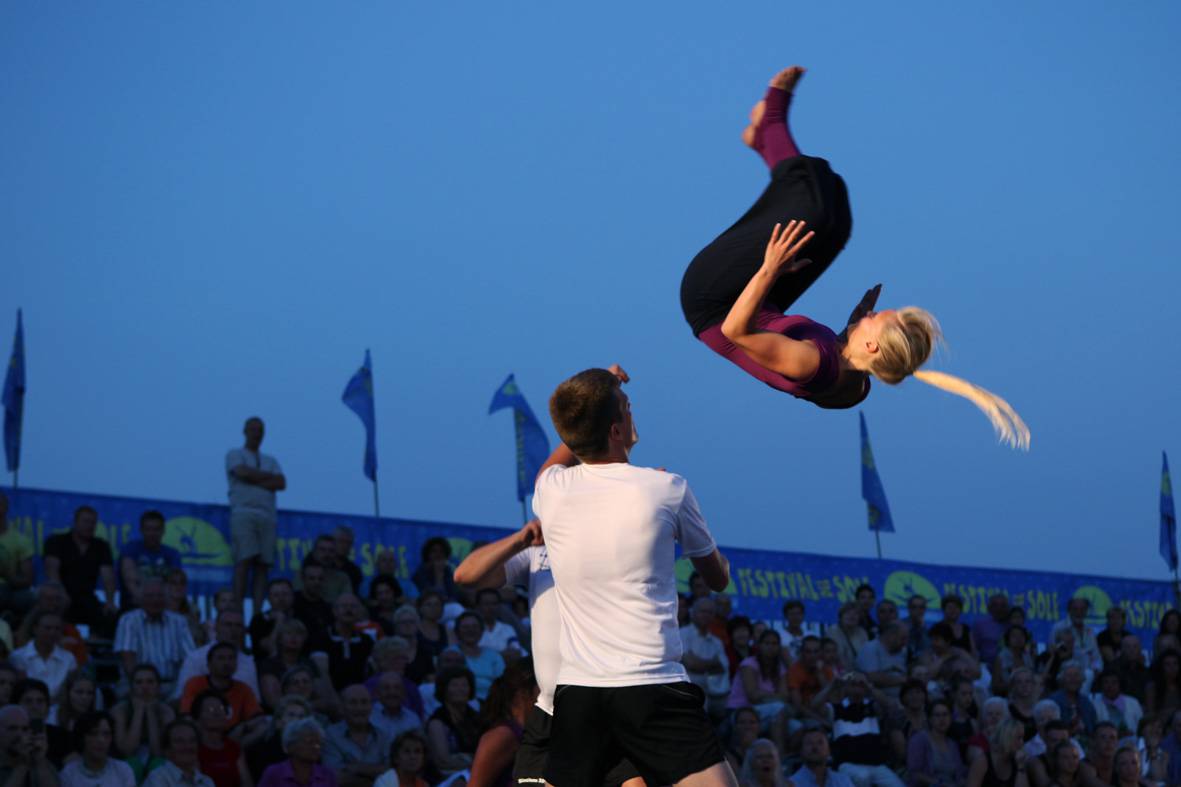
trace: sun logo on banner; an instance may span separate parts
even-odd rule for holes
[[[895,571],[890,574],[886,582],[884,592],[885,598],[894,602],[901,610],[906,607],[910,598],[917,595],[927,599],[928,609],[939,609],[941,596],[935,586],[924,577],[914,572],[908,571]]]
[[[1083,585],[1076,590],[1072,597],[1084,599],[1089,602],[1089,608],[1086,620],[1087,625],[1092,626],[1104,625],[1107,612],[1113,605],[1109,595],[1102,589],[1093,585]]]
[[[232,565],[230,548],[220,531],[208,522],[194,517],[179,517],[168,520],[166,524],[164,543],[178,550],[186,564],[204,566],[228,566]]]

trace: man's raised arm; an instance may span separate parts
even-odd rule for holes
[[[532,546],[539,546],[544,544],[539,520],[533,518],[519,531],[473,551],[466,557],[454,571],[454,582],[469,589],[501,588],[506,582],[505,563],[515,555]]]

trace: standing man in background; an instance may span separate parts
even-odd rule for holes
[[[256,612],[261,607],[268,580],[268,572],[275,559],[277,515],[275,493],[286,489],[286,480],[276,459],[259,451],[264,435],[264,423],[259,417],[251,417],[244,424],[245,445],[231,450],[226,454],[225,467],[229,484],[230,522],[234,568],[233,590],[238,603],[244,602],[248,577],[253,567],[252,599]]]

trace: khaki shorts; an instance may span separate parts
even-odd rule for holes
[[[232,546],[232,556],[235,563],[255,558],[262,564],[274,565],[276,550],[276,519],[272,516],[262,512],[251,510],[234,510],[230,516],[230,527]]]

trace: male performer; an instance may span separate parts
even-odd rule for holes
[[[733,787],[737,784],[704,710],[704,694],[689,681],[681,663],[682,649],[677,622],[677,597],[674,571],[676,542],[713,591],[723,591],[729,583],[729,564],[718,550],[685,479],[675,474],[631,465],[627,459],[637,439],[628,398],[620,386],[628,376],[617,367],[587,370],[560,384],[550,400],[550,414],[562,442],[539,472],[533,498],[534,511],[541,521],[561,618],[560,653],[551,741],[544,778],[555,787],[600,787],[608,768],[623,754],[634,764],[647,784]]]

